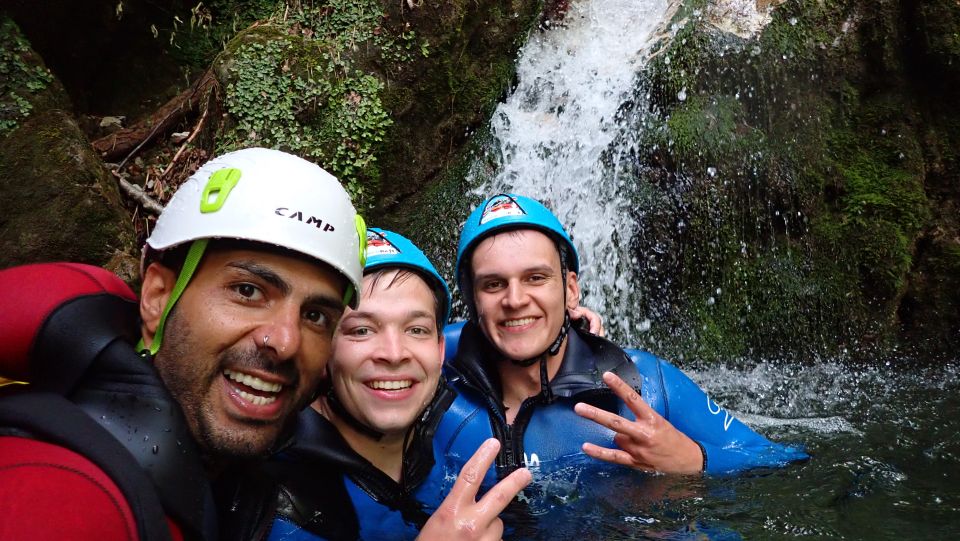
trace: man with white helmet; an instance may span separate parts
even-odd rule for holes
[[[30,385],[6,388],[0,399],[0,465],[6,473],[0,478],[0,539],[209,539],[217,535],[207,479],[235,461],[269,455],[292,417],[313,399],[329,355],[333,331],[346,305],[356,307],[363,263],[364,225],[339,182],[316,165],[276,150],[248,149],[222,155],[205,164],[175,193],[145,246],[139,309],[142,358],[123,339],[134,334],[115,330],[135,324],[135,318],[116,317],[117,310],[129,316],[133,296],[115,277],[95,268],[59,264],[13,268],[0,274],[1,319],[23,320],[9,300],[29,309],[27,294],[43,297],[43,282],[56,290],[58,276],[70,283],[60,289],[76,297],[55,300],[26,339],[8,341],[25,347],[0,351],[1,376],[29,381]]]
[[[433,438],[436,427],[455,395],[441,374],[445,341],[441,331],[449,318],[451,297],[445,281],[425,255],[410,240],[397,233],[371,227],[367,232],[367,254],[360,305],[345,312],[334,338],[334,352],[328,365],[329,380],[317,401],[300,414],[294,443],[255,472],[247,471],[224,490],[222,521],[230,538],[299,541],[354,539],[414,539],[423,531],[422,539],[457,539],[464,527],[472,539],[501,539],[503,527],[497,515],[530,478],[528,472],[519,470],[476,502],[478,480],[492,462],[498,447],[495,440],[488,441],[466,467],[467,474],[452,489],[443,468],[437,465],[444,460],[444,443]],[[450,496],[442,506],[440,500],[449,491]]]
[[[365,255],[366,228],[339,182],[314,164],[277,150],[247,149],[217,157],[200,168],[173,196],[144,248],[140,300],[113,274],[92,266],[64,263],[29,265],[0,271],[0,377],[29,383],[0,390],[0,539],[214,539],[219,537],[210,479],[246,474],[253,460],[269,455],[293,433],[295,415],[313,399],[326,370],[334,329],[345,308],[357,308]],[[467,465],[452,494],[428,523],[424,538],[486,539],[492,529],[478,526],[478,521],[496,527],[498,507],[475,501],[478,473],[486,470],[496,453],[496,442],[488,442]],[[521,482],[501,488],[506,501],[520,488]]]

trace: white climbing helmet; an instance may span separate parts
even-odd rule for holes
[[[249,148],[225,154],[208,161],[178,189],[159,218],[144,250],[144,258],[149,250],[161,251],[200,239],[225,238],[255,241],[275,245],[310,256],[329,265],[342,274],[350,283],[344,302],[355,308],[358,301],[363,268],[366,237],[363,219],[357,213],[346,191],[336,178],[313,163],[280,151],[261,148]]]

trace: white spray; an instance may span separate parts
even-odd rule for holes
[[[633,96],[637,74],[642,68],[655,31],[671,13],[668,0],[583,0],[572,3],[561,27],[534,33],[520,54],[517,67],[518,87],[495,112],[492,121],[493,142],[487,156],[495,163],[493,173],[484,171],[482,161],[473,168],[477,199],[501,192],[513,192],[539,199],[554,211],[573,237],[581,257],[581,286],[584,291],[584,304],[601,312],[612,330],[627,340],[630,333],[622,330],[650,324],[631,320],[631,308],[626,304],[635,261],[621,259],[621,254],[628,254],[634,226],[626,198],[620,195],[617,169],[604,164],[603,155],[609,152],[618,132],[617,111]]]

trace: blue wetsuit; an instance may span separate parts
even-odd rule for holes
[[[465,461],[484,439],[496,435],[504,444],[486,482],[491,482],[524,465],[532,467],[534,474],[571,471],[570,467],[598,463],[581,452],[581,443],[590,442],[605,447],[616,447],[611,430],[574,414],[573,407],[578,401],[588,403],[631,419],[635,418],[627,407],[601,380],[602,372],[613,371],[637,390],[648,404],[675,427],[696,442],[704,452],[704,471],[711,474],[734,472],[759,467],[777,467],[809,457],[800,449],[771,442],[742,423],[709,398],[701,388],[673,365],[646,352],[621,349],[607,340],[579,331],[570,331],[561,368],[541,393],[523,401],[512,425],[506,423],[499,381],[491,348],[475,324],[447,326],[447,353],[455,357],[447,362],[452,384],[459,395],[441,421],[436,437],[448,461]]]
[[[404,455],[401,480],[397,482],[354,451],[329,421],[310,407],[299,415],[293,444],[259,468],[249,471],[242,481],[221,489],[229,506],[224,521],[229,524],[226,539],[267,539],[271,541],[413,540],[442,497],[426,490],[435,490],[436,484],[423,481],[434,472],[433,433],[440,418],[453,398],[453,392],[442,380],[436,394],[408,434],[409,444]]]

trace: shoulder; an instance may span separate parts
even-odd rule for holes
[[[128,540],[137,539],[137,526],[131,509],[119,488],[101,469],[80,454],[56,445],[26,438],[6,436],[0,438],[0,507],[0,539],[62,539],[65,532],[70,532],[70,539],[98,541],[105,539]]]

